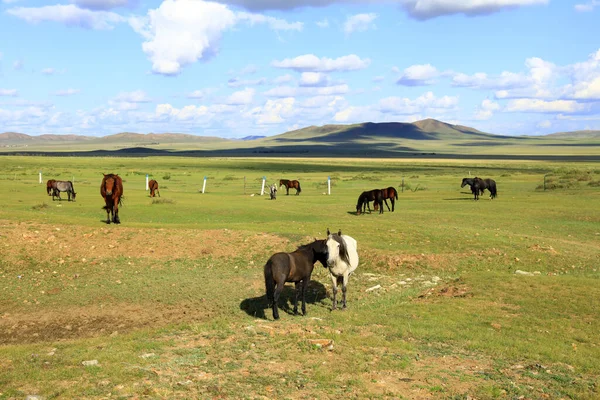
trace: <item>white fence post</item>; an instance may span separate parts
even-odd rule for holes
[[[266,180],[266,176],[263,176],[261,191],[261,197],[264,193],[264,191]]]
[[[205,192],[206,185],[207,179],[207,178],[208,177],[204,176],[204,179],[202,191],[203,195]]]
[[[328,195],[332,194],[331,193],[331,179],[329,175],[328,177]]]
[[[39,183],[42,184],[42,171],[39,171]]]
[[[149,178],[147,173],[146,175],[145,186],[145,190],[148,191],[149,189]]]

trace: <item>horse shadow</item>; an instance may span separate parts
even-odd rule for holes
[[[270,312],[271,308],[269,307],[266,294],[261,296],[245,299],[240,303],[240,309],[244,311],[250,316],[256,318],[267,319],[265,310]],[[308,305],[318,303],[327,298],[327,292],[324,285],[317,281],[311,279],[306,291],[306,302]],[[295,296],[295,286],[289,283],[285,285],[278,302],[279,309],[293,316],[293,304]],[[301,306],[301,298],[299,298],[298,305]]]

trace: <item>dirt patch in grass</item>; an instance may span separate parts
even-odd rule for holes
[[[141,229],[118,226],[108,226],[100,228],[53,224],[23,223],[5,220],[0,222],[3,238],[2,257],[6,262],[17,265],[23,262],[24,255],[37,261],[55,263],[60,258],[82,258],[91,259],[123,257],[162,259],[197,259],[210,255],[217,258],[231,257],[236,254],[244,254],[246,258],[264,254],[265,249],[280,249],[291,248],[289,239],[268,234],[233,231],[227,229],[211,230],[195,230]]]
[[[58,311],[31,312],[17,315],[6,312],[0,316],[0,344],[24,343],[73,339],[84,337],[115,335],[133,330],[147,327],[152,328],[166,325],[171,323],[196,322],[209,319],[213,313],[205,307],[200,307],[196,304],[187,303],[172,306],[157,304],[153,304],[148,306],[127,304],[106,306],[94,308],[88,307],[72,307]]]
[[[426,269],[445,270],[455,268],[462,256],[455,254],[386,254],[379,251],[369,249],[365,249],[360,251],[361,258],[362,262],[367,262],[371,264],[372,268],[377,271],[402,271],[420,269]]]
[[[424,300],[430,299],[445,298],[457,298],[472,297],[473,295],[471,292],[469,287],[459,279],[437,287],[433,287],[426,290],[417,297],[417,299]]]

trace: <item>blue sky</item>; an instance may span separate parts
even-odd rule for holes
[[[173,132],[234,138],[250,135],[272,135],[311,125],[398,121],[407,123],[430,117],[498,134],[533,135],[580,129],[600,129],[600,0],[220,0],[213,2],[198,0],[57,0],[53,2],[33,0],[0,0],[0,132],[14,131],[35,135],[50,133],[100,136],[127,131],[143,133]]]

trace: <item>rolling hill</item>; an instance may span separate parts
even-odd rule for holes
[[[510,158],[529,159],[555,159],[600,160],[600,136],[597,131],[566,132],[543,136],[504,136],[483,132],[471,127],[455,125],[432,119],[426,119],[412,123],[393,122],[340,125],[311,126],[269,137],[246,137],[242,139],[226,139],[217,137],[172,133],[151,133],[145,134],[126,132],[100,137],[69,135],[47,135],[33,136],[12,132],[0,133],[0,147],[5,150],[2,154],[88,155],[141,156],[166,155],[191,156],[237,156],[360,157]]]

